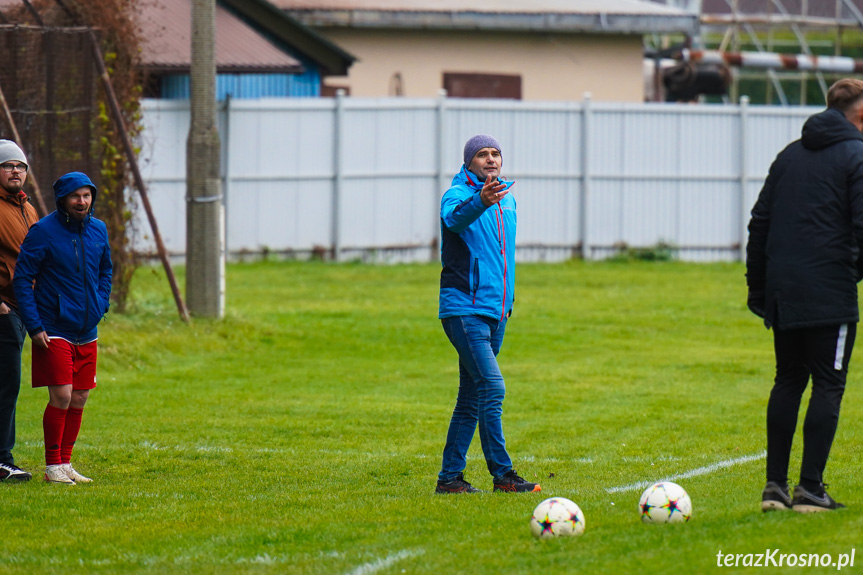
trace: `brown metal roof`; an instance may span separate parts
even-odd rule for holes
[[[191,61],[191,0],[152,0],[138,4],[139,23],[143,32],[142,65],[149,70],[172,71],[185,71],[189,69]],[[301,63],[295,58],[281,50],[252,28],[223,7],[216,5],[216,64],[218,72],[266,72],[299,73],[303,71]]]
[[[246,21],[255,22],[256,26],[271,38],[275,38],[291,48],[293,54],[306,58],[317,65],[322,75],[347,75],[349,67],[356,61],[355,57],[299,21],[267,0],[220,0],[221,4],[232,11]]]
[[[316,10],[320,11],[337,10],[366,11],[423,12],[489,13],[554,14],[617,14],[640,15],[644,14],[657,15],[681,15],[680,10],[642,0],[496,0],[492,2],[466,2],[462,0],[270,0],[271,3],[285,10]]]

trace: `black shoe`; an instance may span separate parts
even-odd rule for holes
[[[541,487],[539,484],[531,483],[516,474],[515,470],[511,470],[503,476],[493,480],[493,491],[520,492],[541,492]]]
[[[788,510],[792,508],[792,498],[788,486],[781,486],[777,483],[772,481],[768,481],[762,493],[761,510],[764,512],[776,510]]]
[[[843,504],[836,502],[822,487],[821,494],[817,495],[799,485],[794,488],[794,493],[792,505],[792,509],[797,512],[806,513],[820,512],[845,508]]]
[[[464,480],[463,474],[460,473],[456,478],[448,482],[444,482],[438,481],[436,488],[435,493],[439,494],[462,493],[481,493],[482,491],[472,486],[471,484]]]
[[[32,477],[31,473],[27,472],[12,464],[8,463],[0,463],[0,482],[5,481],[29,481]]]

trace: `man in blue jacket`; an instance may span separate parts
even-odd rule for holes
[[[494,491],[519,492],[536,492],[542,490],[539,485],[527,481],[518,475],[506,450],[501,418],[505,387],[496,358],[501,346],[514,299],[516,203],[509,191],[513,183],[500,178],[502,160],[501,145],[490,135],[476,135],[464,147],[464,164],[441,201],[442,265],[440,284],[439,316],[446,334],[459,356],[459,389],[446,440],[436,493],[469,493],[480,492],[464,479],[467,452],[477,427],[488,470],[492,476]]]
[[[96,388],[97,324],[108,310],[112,276],[112,267],[106,225],[92,216],[97,190],[85,173],[73,172],[60,177],[54,184],[56,210],[33,225],[24,240],[17,262],[13,285],[23,323],[32,341],[32,387],[48,387],[49,401],[43,416],[46,462],[45,481],[70,485],[91,480],[77,472],[71,465],[72,450],[80,430],[83,410],[91,389]]]
[[[747,253],[748,306],[773,330],[776,370],[767,410],[767,482],[762,494],[762,511],[791,509],[801,512],[820,512],[844,507],[825,492],[823,476],[835,434],[859,317],[857,286],[863,267],[863,87],[863,80],[844,79],[832,84],[827,95],[828,108],[805,121],[800,139],[788,145],[775,159],[751,215]],[[799,483],[791,494],[787,481],[790,454],[801,400],[811,375],[812,390],[803,428],[803,450]]]

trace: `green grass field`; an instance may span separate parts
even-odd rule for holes
[[[764,416],[772,375],[772,336],[746,308],[742,265],[622,262],[519,265],[515,308],[499,360],[507,383],[503,428],[519,474],[542,483],[543,493],[437,496],[433,493],[445,434],[457,387],[457,357],[436,320],[438,265],[371,266],[356,264],[265,262],[228,266],[226,319],[179,322],[161,270],[141,269],[137,276],[129,315],[110,314],[100,329],[99,387],[91,394],[74,459],[77,468],[96,482],[71,488],[35,480],[22,485],[0,484],[3,533],[0,543],[0,567],[11,573],[264,573],[368,575],[372,573],[665,573],[748,572],[752,567],[717,567],[717,553],[840,554],[853,552],[863,534],[863,390],[863,367],[854,360],[827,477],[833,495],[849,509],[816,515],[759,512],[765,448]],[[672,477],[693,497],[694,513],[689,524],[664,526],[642,525],[636,509],[642,483]],[[534,540],[527,525],[534,505],[553,494],[573,499],[586,513],[587,529],[583,537],[546,541]],[[41,418],[48,393],[29,388],[29,341],[18,415],[17,463],[35,473],[43,467]],[[479,488],[492,489],[476,437],[465,476]],[[796,442],[791,479],[796,479],[801,447]],[[836,568],[794,568],[787,572],[835,572]],[[863,544],[852,570],[863,567]]]

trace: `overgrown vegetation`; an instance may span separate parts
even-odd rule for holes
[[[107,224],[114,268],[112,299],[115,311],[125,310],[133,274],[138,263],[131,248],[134,202],[126,191],[133,188],[130,166],[123,152],[123,133],[108,112],[108,96],[100,80],[88,34],[79,33],[80,39],[74,52],[65,53],[45,48],[47,42],[57,42],[51,34],[65,35],[58,27],[87,26],[95,30],[115,95],[120,104],[127,135],[133,139],[141,130],[140,102],[142,93],[139,59],[141,40],[134,12],[141,0],[32,0],[32,12],[23,3],[4,8],[3,14],[10,22],[48,27],[41,40],[42,45],[33,47],[34,59],[28,62],[28,73],[34,77],[30,87],[43,94],[59,71],[75,65],[74,85],[26,103],[31,109],[44,99],[43,110],[18,110],[12,114],[29,118],[34,112],[49,116],[70,107],[89,106],[90,112],[83,122],[71,123],[69,114],[58,114],[60,119],[48,125],[38,133],[31,134],[24,146],[40,152],[30,161],[46,176],[40,186],[50,211],[53,207],[50,183],[65,171],[87,171],[99,188],[95,214]]]
[[[126,191],[134,188],[129,163],[123,152],[122,132],[108,112],[107,95],[103,86],[99,92],[98,115],[95,119],[101,163],[100,180],[102,193],[98,207],[100,217],[106,221],[109,232],[114,270],[112,297],[119,313],[125,310],[132,278],[137,264],[130,242],[133,237],[132,223],[134,202],[127,196]],[[78,18],[87,25],[98,30],[102,52],[113,90],[119,102],[127,137],[134,139],[141,131],[140,101],[142,94],[142,77],[139,63],[141,38],[134,16],[135,0],[66,0]]]
[[[620,244],[616,246],[616,253],[608,260],[617,262],[636,261],[670,261],[677,258],[677,248],[671,244],[664,242],[658,242],[656,245],[644,247],[633,247],[626,244]]]

